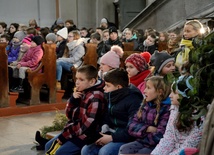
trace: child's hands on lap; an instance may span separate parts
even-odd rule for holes
[[[152,133],[157,132],[157,128],[153,126],[149,126],[146,131],[147,132],[151,132]]]
[[[18,70],[21,66],[19,63],[17,66]]]
[[[97,145],[101,145],[102,146],[112,141],[112,136],[110,135],[105,134],[101,133],[99,133],[103,136],[94,143]]]

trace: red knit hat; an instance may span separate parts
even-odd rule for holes
[[[142,56],[145,58],[147,63],[150,63],[151,54],[148,52],[142,52],[141,55]]]
[[[129,62],[135,66],[139,72],[142,72],[148,69],[148,65],[145,58],[141,56],[141,55],[137,53],[134,53],[132,54],[128,57],[126,58],[125,63]]]

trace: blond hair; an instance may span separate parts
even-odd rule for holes
[[[203,27],[202,23],[197,20],[192,20],[188,21],[184,24],[187,25],[191,25],[192,26],[194,30],[198,32],[198,36],[200,37],[204,36],[203,35],[202,31]]]
[[[158,96],[154,101],[154,102],[156,105],[156,109],[157,113],[156,117],[154,121],[154,124],[157,125],[159,117],[159,114],[161,106],[161,102],[169,96],[170,90],[170,86],[166,84],[162,76],[152,76],[148,78],[147,77],[146,82],[151,81],[156,91],[156,92],[160,92]],[[143,110],[142,110],[145,104],[147,103],[145,99],[144,99],[137,113],[137,116],[139,120],[142,116],[142,114]]]
[[[77,40],[81,38],[80,34],[78,30],[74,30],[68,33],[73,33],[74,37],[74,38],[72,39]]]

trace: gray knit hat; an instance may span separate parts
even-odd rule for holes
[[[26,34],[22,31],[17,31],[14,35],[13,37],[19,39],[20,42],[25,38]]]
[[[57,38],[55,34],[56,33],[50,33],[46,35],[46,41],[52,41],[54,44],[56,42]]]
[[[63,20],[61,19],[63,18],[58,18],[56,22],[57,25],[62,24],[64,24]]]
[[[175,58],[170,55],[165,51],[160,51],[162,52],[156,51],[152,54],[150,61],[151,59],[151,65],[156,67],[155,68],[156,73],[157,73],[159,74],[164,66],[169,62],[171,61],[175,61]]]

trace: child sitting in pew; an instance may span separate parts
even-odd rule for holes
[[[26,70],[28,69],[35,70],[38,66],[40,61],[41,61],[43,54],[42,44],[44,41],[44,39],[40,36],[34,36],[31,41],[31,45],[28,51],[26,52],[22,58],[17,64],[14,69],[14,72],[17,72],[16,77],[17,78],[19,78],[19,85],[11,90],[11,91],[15,92],[24,93],[23,82],[26,76]]]

